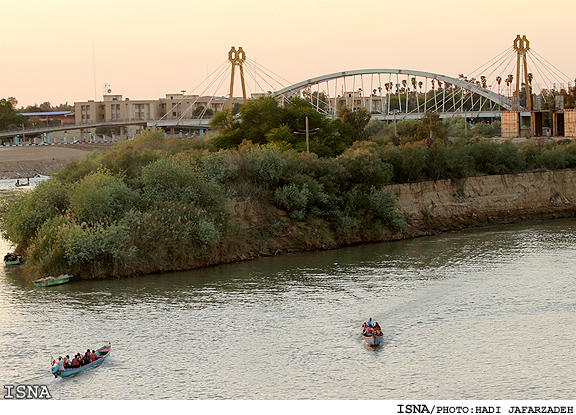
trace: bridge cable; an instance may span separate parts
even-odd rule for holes
[[[185,99],[191,95],[193,95],[191,93],[183,95],[183,98],[174,105],[173,104],[170,110],[171,111],[168,111],[154,123],[157,125],[159,121],[161,121],[167,117],[170,112],[174,110],[174,108],[178,106],[177,105],[182,103]],[[227,62],[228,64],[230,62],[226,61],[222,64],[216,69],[206,78],[193,89],[192,91],[194,91],[207,80],[216,72],[218,71],[222,71],[222,68],[226,66]],[[208,85],[201,94],[198,95],[198,97],[195,102],[197,102],[199,98],[209,87],[209,85]]]

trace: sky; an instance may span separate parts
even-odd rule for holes
[[[129,99],[155,99],[184,90],[199,93],[208,76],[226,62],[230,48],[242,46],[248,58],[282,78],[285,86],[325,74],[355,69],[392,68],[426,71],[456,77],[461,73],[467,74],[493,59],[511,46],[517,34],[526,35],[533,50],[572,79],[576,78],[576,54],[573,49],[576,32],[573,18],[576,14],[576,0],[481,0],[406,0],[394,2],[386,0],[149,0],[0,0],[0,23],[4,38],[0,45],[0,98],[16,97],[19,107],[49,102],[53,105],[101,98],[106,88]]]

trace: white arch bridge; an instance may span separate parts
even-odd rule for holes
[[[299,96],[312,102],[316,109],[334,118],[343,105],[353,110],[363,107],[372,114],[372,118],[385,120],[400,119],[419,119],[427,112],[436,112],[443,118],[459,115],[469,118],[486,117],[499,117],[502,110],[512,110],[512,102],[500,92],[506,92],[506,86],[501,86],[501,80],[494,79],[492,84],[486,77],[468,79],[462,75],[458,78],[428,72],[400,69],[364,69],[338,72],[310,79],[288,86],[271,94],[282,102],[294,96]]]

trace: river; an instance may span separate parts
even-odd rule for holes
[[[574,218],[446,233],[412,240],[362,245],[333,251],[293,254],[191,271],[114,280],[80,282],[49,288],[35,288],[24,281],[18,266],[0,268],[0,381],[6,384],[47,384],[54,399],[247,399],[251,400],[312,399],[573,399],[576,388],[576,280],[576,223]],[[49,355],[73,354],[111,341],[112,353],[102,366],[63,380],[50,377]],[[370,317],[381,324],[386,338],[376,349],[363,344],[359,326]],[[5,240],[0,245],[1,256],[11,248]]]

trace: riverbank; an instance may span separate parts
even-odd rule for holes
[[[567,170],[533,172],[511,175],[480,176],[464,179],[460,181],[445,180],[385,186],[382,191],[391,191],[397,198],[398,211],[407,219],[406,227],[393,233],[386,233],[365,235],[365,239],[350,240],[346,243],[338,243],[319,221],[294,221],[283,211],[271,205],[245,198],[235,200],[229,206],[234,225],[232,230],[246,242],[235,246],[217,247],[212,254],[200,261],[189,262],[186,266],[173,269],[165,268],[162,272],[177,271],[206,267],[298,252],[330,250],[363,243],[410,239],[448,231],[494,225],[527,222],[537,220],[565,218],[576,216],[576,170]],[[146,274],[154,271],[143,268],[140,273]],[[253,232],[259,233],[260,237],[254,239]]]
[[[116,143],[79,143],[77,144],[41,146],[12,146],[8,147],[0,146],[0,179],[10,179],[29,178],[38,175],[47,175],[58,170],[73,161],[81,158],[90,152],[96,150],[105,151]]]
[[[411,239],[448,231],[549,219],[576,217],[576,171],[567,169],[558,171],[546,171],[517,174],[472,177],[458,181],[449,180],[431,181],[385,186],[382,191],[391,191],[397,198],[397,211],[406,218],[407,224],[405,228],[393,232],[364,235],[364,239],[348,240],[346,244],[337,243],[332,234],[325,229],[321,221],[301,222],[292,220],[285,212],[272,206],[248,199],[236,200],[232,207],[232,217],[239,230],[268,229],[270,237],[258,240],[257,244],[247,244],[239,251],[221,250],[214,263],[206,263],[199,266],[214,265],[298,252],[330,250],[364,243]]]
[[[252,252],[244,259],[293,252],[333,249],[354,244],[409,239],[448,231],[502,224],[518,223],[538,220],[566,218],[576,216],[576,171],[568,169],[557,171],[545,171],[516,174],[472,177],[458,181],[450,180],[431,181],[385,186],[382,191],[391,191],[397,198],[397,210],[407,219],[406,227],[393,233],[370,235],[368,239],[351,241],[344,245],[340,245],[323,233],[321,227],[315,228],[314,224],[291,221],[284,212],[271,207],[266,207],[247,201],[237,202],[234,207],[234,219],[248,227],[263,227],[267,223],[283,223],[282,231],[278,231],[267,241],[259,246],[258,252]]]
[[[576,215],[576,170],[540,170],[520,174],[484,175],[457,180],[441,180],[391,185],[383,185],[415,172],[397,159],[411,160],[405,147],[380,147],[370,143],[332,159],[248,145],[240,150],[194,153],[154,131],[142,136],[132,144],[68,165],[58,180],[49,181],[21,206],[10,211],[8,226],[27,260],[24,267],[29,278],[62,273],[73,274],[85,279],[135,276],[161,272],[180,271],[295,252],[328,250],[358,244],[413,238],[450,230]],[[512,146],[473,141],[466,148],[473,171],[515,171],[515,167],[526,167],[523,152]],[[435,156],[428,146],[413,146],[426,161]],[[543,165],[534,156],[534,148],[525,149],[530,165]],[[562,154],[571,158],[571,147],[546,159],[557,160]],[[46,162],[46,147],[34,149],[45,158],[29,161]],[[489,155],[497,164],[487,165],[481,155]],[[29,221],[41,234],[29,234]],[[102,164],[123,174],[118,175],[111,170],[97,170]],[[424,170],[417,177],[431,177]],[[165,157],[182,152],[184,157]]]
[[[537,220],[571,217],[576,215],[576,171],[569,169],[556,171],[542,171],[517,174],[472,177],[458,181],[450,180],[431,181],[398,185],[386,186],[384,190],[393,192],[398,198],[398,210],[409,218],[409,224],[404,231],[398,233],[395,237],[401,239],[421,236],[444,231],[498,224],[504,224]]]

